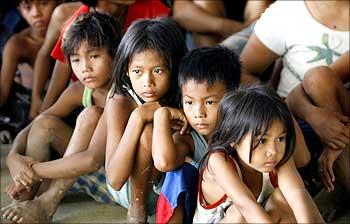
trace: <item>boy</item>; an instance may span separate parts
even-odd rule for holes
[[[27,111],[18,114],[16,110],[20,106],[24,109],[23,104],[27,110],[29,106],[30,90],[32,87],[32,70],[38,52],[43,42],[50,19],[53,11],[56,6],[58,1],[40,0],[21,0],[17,2],[19,11],[21,15],[29,25],[29,27],[14,35],[6,42],[3,53],[0,79],[0,102],[1,114],[11,118],[11,123],[19,124],[18,126],[25,125],[27,118]],[[21,92],[24,96],[19,101],[18,96]],[[20,72],[20,76],[15,75],[17,70]],[[10,125],[15,127],[17,130],[17,125]],[[19,105],[18,100],[21,104]]]
[[[9,191],[9,195],[20,201],[2,209],[2,217],[15,222],[24,222],[28,223],[39,222],[48,222],[51,218],[65,193],[80,175],[95,172],[94,174],[84,176],[82,181],[78,181],[74,188],[80,190],[84,187],[90,195],[96,200],[104,202],[112,202],[105,185],[105,175],[97,171],[103,161],[104,155],[105,142],[100,141],[94,145],[96,150],[89,150],[91,140],[103,109],[111,85],[109,81],[112,68],[112,61],[121,37],[121,30],[114,19],[108,15],[97,13],[88,13],[77,18],[73,25],[67,32],[63,46],[63,51],[73,70],[80,81],[68,87],[55,104],[45,111],[21,132],[17,136],[7,159],[7,163],[10,173],[16,184],[17,188]],[[79,116],[74,131],[63,119],[69,115],[74,109],[82,105],[87,108]],[[45,190],[42,194],[38,191],[39,185],[38,180],[43,178],[54,179],[47,190],[41,188],[44,184],[40,185],[40,190]],[[61,159],[45,162],[50,159],[50,148],[54,149],[60,156],[66,156]],[[24,192],[24,187],[31,191]],[[39,196],[33,200],[35,195]]]

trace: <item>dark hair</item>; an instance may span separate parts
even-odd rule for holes
[[[198,48],[191,51],[185,55],[181,61],[179,67],[179,72],[178,81],[180,89],[188,80],[193,80],[198,83],[207,82],[209,87],[215,83],[220,82],[226,84],[226,90],[229,91],[233,90],[237,88],[240,82],[241,70],[241,65],[238,56],[232,51],[225,47],[221,46],[216,46],[214,47],[208,47]]]
[[[286,146],[284,156],[278,165],[282,165],[284,163],[290,158],[294,151],[295,141],[295,131],[291,114],[290,113],[285,102],[280,98],[272,88],[266,85],[256,84],[249,87],[240,88],[227,94],[221,101],[219,111],[219,120],[216,129],[213,134],[211,141],[208,147],[209,149],[207,153],[203,158],[201,164],[201,170],[203,170],[207,165],[210,154],[216,151],[223,151],[227,157],[228,154],[235,155],[235,149],[229,145],[234,142],[239,143],[250,131],[252,136],[250,148],[249,161],[251,160],[251,152],[258,146],[253,144],[257,138],[267,131],[273,120],[276,119],[280,120],[283,124],[286,130]]]
[[[68,62],[70,55],[74,54],[80,46],[83,41],[87,41],[89,47],[105,48],[108,52],[112,58],[113,58],[117,50],[117,48],[121,38],[121,28],[114,18],[106,14],[95,12],[80,15],[76,19],[66,32],[64,38],[62,46],[62,50]]]
[[[169,18],[158,18],[154,19],[142,19],[138,20],[131,25],[123,37],[118,48],[114,62],[112,75],[112,79],[115,84],[115,93],[127,96],[128,92],[125,87],[132,89],[131,81],[127,75],[129,63],[135,53],[139,53],[146,50],[155,50],[164,60],[170,72],[170,85],[169,89],[164,97],[162,97],[161,103],[171,106],[179,107],[179,99],[178,95],[179,89],[177,83],[178,65],[181,59],[187,53],[187,48],[181,32],[176,22]]]
[[[81,2],[85,5],[89,6],[90,7],[96,7],[96,6],[98,2],[98,0],[80,0],[80,2]]]

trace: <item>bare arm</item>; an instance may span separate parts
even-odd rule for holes
[[[121,187],[127,179],[132,169],[132,164],[139,138],[141,134],[144,124],[142,122],[137,122],[135,114],[131,116],[134,107],[130,100],[125,97],[116,94],[113,98],[108,100],[105,110],[106,110],[106,117],[109,122],[107,124],[107,133],[106,156],[105,163],[106,175],[110,184],[117,189]]]
[[[66,87],[68,85],[72,71],[70,67],[67,63],[59,62],[61,61],[56,60],[55,65],[49,85],[48,90],[44,98],[43,103],[41,107],[41,111],[45,110],[55,103],[55,102]]]
[[[212,174],[213,173],[216,183],[223,189],[227,196],[231,199],[242,215],[248,223],[272,223],[272,218],[268,214],[256,200],[253,194],[247,186],[243,182],[240,178],[233,164],[227,158],[227,161],[222,153],[214,153],[209,157],[208,168]]]
[[[161,107],[155,112],[154,119],[153,133],[152,138],[154,139],[151,141],[157,143],[152,145],[152,155],[154,162],[155,167],[162,172],[166,172],[174,169],[182,165],[185,161],[185,157],[193,153],[194,146],[192,139],[190,135],[181,135],[187,127],[187,122],[182,112],[177,109],[169,108],[165,107]],[[178,121],[182,123],[179,128],[181,128],[180,133],[176,132],[173,139],[171,128],[171,121]]]
[[[5,105],[10,94],[11,88],[14,81],[15,74],[20,57],[20,52],[22,51],[19,46],[19,39],[15,34],[6,44],[3,53],[3,60],[1,68],[0,85],[0,108]]]
[[[34,75],[32,96],[32,100],[30,112],[29,116],[32,120],[40,111],[41,103],[42,105],[41,95],[43,92],[51,71],[54,60],[50,56],[52,50],[59,37],[62,27],[64,23],[78,6],[82,4],[78,3],[67,3],[56,7],[51,17],[50,23],[47,30],[44,42],[38,53],[35,63],[34,70]]]
[[[217,34],[221,36],[226,37],[231,34],[239,31],[244,28],[244,24],[238,21],[236,21],[208,12],[201,7],[197,5],[192,1],[188,0],[175,0],[173,8],[174,18],[177,22],[187,30],[194,32],[201,33],[206,33]],[[216,4],[221,3],[214,1],[208,1],[208,4]]]
[[[257,1],[253,0],[248,0],[245,7],[244,14],[244,22],[245,26],[249,26],[250,24],[259,18],[264,11],[268,8],[271,3],[272,5],[273,0],[261,0]]]
[[[242,62],[242,84],[250,84],[258,81],[262,73],[266,70],[268,66],[274,62],[279,56],[266,47],[259,39],[254,32],[253,32],[242,52],[240,57]]]
[[[293,211],[295,217],[298,223],[324,223],[324,221],[318,210],[316,205],[307,191],[300,176],[299,175],[292,159],[291,159],[277,169],[278,180],[278,184],[281,191],[283,195],[286,199],[289,205]]]

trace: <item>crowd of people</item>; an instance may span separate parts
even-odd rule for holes
[[[88,195],[98,202],[116,204],[128,209],[127,221],[131,223],[146,223],[149,215],[156,215],[156,223],[322,223],[331,221],[349,206],[350,192],[350,45],[350,2],[339,0],[272,1],[232,0],[90,0],[73,1],[51,0],[16,0],[1,7],[0,16],[1,71],[0,82],[0,142],[12,144],[6,163],[13,181],[5,190],[13,202],[1,209],[1,218],[16,223],[50,222],[64,196],[69,192],[80,192]],[[336,190],[344,196],[335,198],[325,211],[320,211],[313,197],[320,192],[331,195]]]

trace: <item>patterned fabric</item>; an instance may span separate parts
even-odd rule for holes
[[[105,171],[103,165],[98,171],[88,174],[80,176],[75,183],[70,189],[68,192],[71,193],[83,193],[88,195],[94,199],[96,201],[102,203],[115,203],[112,197],[107,188],[106,181]]]

